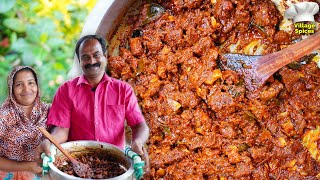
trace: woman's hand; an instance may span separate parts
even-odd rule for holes
[[[36,149],[35,154],[35,159],[38,163],[42,163],[41,155],[43,152],[48,156],[52,155],[51,154],[50,149],[50,141],[48,139],[44,139],[38,146]]]
[[[55,127],[52,130],[51,134],[56,141],[60,144],[66,142],[68,138],[69,132],[69,128]],[[37,161],[41,160],[41,154],[44,152],[47,156],[51,156],[50,147],[51,144],[49,140],[48,139],[44,139],[36,149],[35,158]]]

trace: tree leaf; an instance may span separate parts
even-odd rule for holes
[[[25,25],[20,19],[16,18],[8,18],[4,20],[3,23],[6,27],[20,33],[25,32],[26,28]]]
[[[40,39],[42,43],[43,43],[47,42],[48,38],[49,37],[47,33],[43,32],[40,36]]]
[[[56,19],[62,21],[64,20],[64,16],[62,12],[55,10],[57,11],[53,11],[53,14]]]
[[[2,105],[2,103],[5,99],[7,96],[7,91],[8,87],[7,85],[6,78],[0,78],[0,84],[1,82],[2,86],[0,86],[0,94],[3,96],[0,96],[0,102]]]
[[[43,61],[46,57],[48,54],[48,53],[45,49],[40,46],[33,46],[33,50],[32,51],[35,58],[35,61]]]
[[[12,32],[10,35],[10,44],[13,44],[16,40],[17,42],[17,33],[16,32]]]
[[[38,31],[42,33],[45,32],[50,35],[53,34],[57,33],[57,29],[55,24],[54,23],[52,19],[48,18],[41,18],[36,25],[36,26],[38,29]]]
[[[14,41],[11,47],[11,50],[18,52],[23,52],[27,50],[25,49],[29,49],[30,44],[23,38],[20,38],[16,41]]]
[[[59,38],[50,38],[47,43],[48,44],[53,48],[56,48],[63,45],[64,43],[65,45],[65,41]]]
[[[30,66],[34,64],[35,57],[33,53],[32,52],[32,51],[25,50],[22,55],[22,61],[23,65]]]
[[[41,32],[39,31],[39,27],[36,27],[38,26],[31,24],[33,25],[28,24],[30,25],[27,25],[26,30],[26,35],[27,33],[26,39],[31,42],[36,43],[40,42],[40,36]]]
[[[33,0],[22,0],[20,1],[24,4],[29,4],[33,2]]]
[[[11,65],[8,63],[4,61],[0,61],[0,68],[1,66],[0,71],[0,76],[2,77],[6,76],[4,77],[8,76],[8,71],[12,70],[11,69]],[[0,78],[1,79],[6,79],[4,78]]]
[[[66,68],[60,63],[54,63],[54,69],[59,70],[63,70]]]
[[[10,63],[14,61],[18,58],[18,54],[9,54],[4,56],[6,62]]]
[[[13,7],[14,7],[16,0],[0,0],[0,13],[4,13],[8,11]]]

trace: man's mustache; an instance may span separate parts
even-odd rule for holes
[[[101,63],[96,63],[94,64],[88,64],[84,66],[86,70],[87,69],[94,67],[100,67]]]

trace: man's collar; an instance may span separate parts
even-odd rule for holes
[[[77,84],[78,85],[82,84],[86,84],[90,85],[88,81],[84,75],[83,73],[79,78]],[[112,78],[110,77],[105,73],[104,74],[100,82],[101,83],[108,81],[108,82],[112,82]]]

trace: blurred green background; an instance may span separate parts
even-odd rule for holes
[[[7,96],[7,77],[14,66],[21,65],[27,65],[33,67],[38,74],[42,97],[43,101],[51,102],[57,88],[67,79],[67,75],[71,68],[73,60],[75,44],[80,35],[85,19],[98,0],[6,0],[0,0],[0,104]]]

